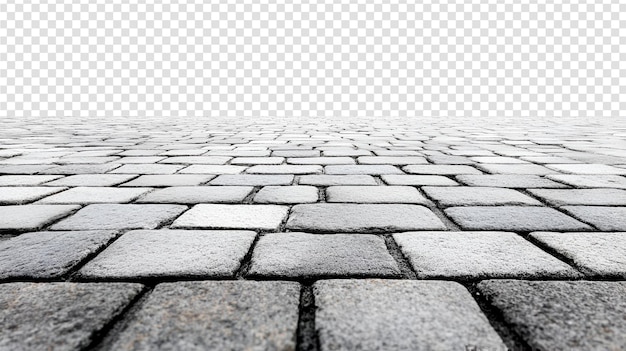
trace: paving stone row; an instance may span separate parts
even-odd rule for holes
[[[408,124],[402,121],[351,121],[280,123],[218,122],[196,126],[161,120],[154,125],[111,120],[96,128],[90,124],[53,125],[8,121],[0,139],[0,321],[0,349],[88,349],[98,346],[118,350],[188,349],[337,350],[560,349],[605,350],[626,348],[625,299],[626,253],[626,127],[604,129],[582,122],[548,127],[545,120],[533,127],[513,122],[505,127],[486,124]]]

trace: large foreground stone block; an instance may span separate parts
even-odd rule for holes
[[[408,351],[425,350],[501,350],[506,349],[499,336],[493,329],[467,290],[458,283],[437,281],[361,280],[330,280],[317,282],[314,286],[316,306],[316,326],[318,330],[321,351],[340,350],[404,350]]]
[[[90,344],[95,334],[124,309],[141,290],[142,284],[119,283],[12,283],[0,285],[0,320],[2,324],[0,331],[0,350],[82,350]]]
[[[374,235],[354,234],[339,234],[325,235],[290,232],[284,233],[267,234],[261,238],[254,251],[249,275],[256,276],[286,278],[304,278],[333,276],[338,277],[366,277],[387,276],[396,277],[400,276],[400,271],[396,263],[387,250],[384,240]]]
[[[436,215],[425,207],[417,205],[391,204],[304,204],[294,206],[287,223],[287,229],[324,232],[383,232],[417,230],[442,230],[446,228]]]
[[[601,351],[626,349],[626,282],[576,281],[529,281],[507,280],[492,280],[482,282],[477,286],[481,292],[503,315],[505,320],[534,350],[596,350]]]
[[[20,205],[16,206],[0,206],[0,230],[34,230],[42,228],[55,220],[63,217],[80,208],[80,206],[76,205]]]
[[[113,343],[111,350],[295,350],[300,286],[296,283],[283,282],[228,281],[207,281],[203,282],[182,282],[159,284],[150,295],[128,326]]]
[[[172,228],[189,228],[242,229],[252,229],[275,230],[279,227],[288,212],[288,206],[270,205],[230,205],[208,204],[200,204],[195,206],[190,210],[180,217],[172,224]]]
[[[257,233],[249,231],[220,231],[142,230],[128,232],[108,247],[95,258],[85,265],[80,271],[81,276],[89,278],[120,278],[125,279],[157,277],[232,277],[249,249]]]

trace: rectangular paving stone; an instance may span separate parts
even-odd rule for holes
[[[114,174],[81,174],[79,175],[72,175],[56,180],[46,183],[45,186],[77,186],[102,187],[118,185],[136,177],[138,175]]]
[[[319,198],[318,189],[312,186],[265,186],[253,197],[253,202],[258,203],[272,203],[281,204],[304,203],[310,203],[317,202]]]
[[[322,151],[323,156],[368,156],[372,154],[371,151],[361,149],[343,148],[327,148]]]
[[[445,226],[434,213],[425,207],[417,205],[397,204],[302,204],[293,207],[287,223],[287,229],[294,230],[325,232],[384,232],[418,230],[445,230]]]
[[[76,165],[62,165],[53,167],[49,167],[39,172],[40,174],[61,175],[89,174],[99,174],[109,172],[122,167],[121,164],[80,164]],[[136,172],[123,172],[132,174]]]
[[[566,188],[567,186],[542,177],[537,175],[521,174],[491,174],[489,175],[460,175],[456,176],[456,179],[463,184],[471,186],[495,187],[512,188]],[[546,177],[553,177],[551,174]]]
[[[393,174],[404,174],[401,170],[394,166],[390,165],[332,165],[328,166],[325,166],[325,174],[334,174],[357,175],[370,175]]]
[[[230,164],[237,165],[258,165],[262,164],[267,165],[272,165],[279,164],[283,163],[285,159],[282,157],[238,157],[230,161]]]
[[[50,195],[60,192],[66,189],[65,187],[0,187],[0,205],[16,205],[29,203]]]
[[[418,156],[361,156],[357,158],[358,164],[379,164],[398,165],[421,164],[427,164],[428,162],[424,157]]]
[[[454,186],[459,185],[455,181],[451,179],[444,176],[430,175],[382,175],[381,177],[384,182],[389,185],[401,185],[422,186],[426,185],[449,186]]]
[[[471,279],[498,278],[526,278],[530,277],[539,278],[571,278],[581,276],[577,271],[532,244],[516,234],[505,232],[406,232],[392,235],[420,278]]]
[[[40,229],[60,218],[64,217],[81,207],[77,205],[17,205],[15,206],[0,206],[0,231],[7,231],[11,230],[24,231]]]
[[[260,239],[254,250],[252,258],[252,264],[248,274],[253,277],[275,278],[279,279],[290,278],[351,277],[399,277],[401,273],[394,259],[388,252],[383,238],[374,235],[358,234],[343,234],[323,235],[294,232],[266,234]]]
[[[529,348],[536,350],[620,350],[626,348],[626,321],[623,317],[626,313],[626,282],[578,281],[530,281],[508,280],[491,280],[478,283],[478,289],[503,316],[505,321],[525,340]]]
[[[52,226],[51,230],[89,230],[144,229],[153,229],[175,218],[187,209],[187,206],[181,205],[143,204],[93,204],[83,208],[68,218]]]
[[[228,165],[190,165],[183,169],[178,172],[180,174],[233,174],[237,174],[241,173],[249,167],[244,166]]]
[[[168,175],[143,175],[139,177],[121,185],[124,187],[156,187],[179,186],[193,186],[202,184],[207,182],[216,177],[212,175],[177,174],[170,174]]]
[[[245,173],[254,174],[311,174],[322,173],[322,166],[318,165],[256,165],[258,166],[253,166],[247,169]]]
[[[586,206],[564,206],[562,208],[575,217],[583,221],[591,224],[603,231],[626,231],[626,207]]]
[[[38,164],[40,165],[0,165],[0,174],[20,175],[31,175],[37,173],[42,172],[48,169],[53,168],[51,165],[44,165]]]
[[[65,274],[77,264],[98,250],[116,236],[116,231],[74,231],[72,232],[34,232],[22,234],[4,241],[0,242],[0,279],[15,278],[47,279],[60,277]]]
[[[350,157],[305,157],[301,158],[288,158],[286,162],[290,164],[301,165],[329,165],[354,164],[356,163],[354,159]]]
[[[158,163],[165,164],[181,164],[204,165],[223,165],[227,163],[232,157],[218,156],[181,156],[177,157],[168,157]]]
[[[317,282],[314,286],[316,309],[316,328],[319,333],[320,351],[338,350],[505,350],[506,346],[491,326],[470,294],[463,286],[454,282],[434,281],[378,280],[326,280]]]
[[[170,187],[153,191],[135,201],[138,203],[178,203],[185,204],[210,203],[241,203],[252,191],[254,187],[246,186],[191,186],[187,187],[181,186],[176,187]]]
[[[555,206],[574,205],[594,205],[617,206],[626,206],[626,190],[610,189],[527,189],[530,193],[542,199],[548,203]]]
[[[244,174],[239,174],[235,175],[221,175],[209,182],[212,185],[231,185],[254,186],[283,185],[290,185],[294,179],[294,175],[266,175]]]
[[[37,202],[40,204],[79,204],[102,203],[125,203],[130,202],[135,199],[151,190],[151,188],[126,188],[104,187],[75,187],[47,197]]]
[[[534,199],[515,190],[493,187],[470,187],[466,186],[452,187],[439,187],[427,186],[422,188],[426,195],[436,200],[439,205],[444,206],[490,205],[541,205],[541,202]]]
[[[554,174],[558,172],[552,170],[540,165],[532,164],[480,164],[479,168],[489,173],[496,174],[520,174],[541,175]]]
[[[171,174],[175,173],[179,170],[186,166],[181,165],[165,164],[125,164],[120,167],[113,170],[108,173],[121,174]],[[100,173],[99,171],[94,173]]]
[[[588,275],[595,276],[599,276],[618,277],[624,279],[626,276],[626,254],[626,232],[603,233],[583,232],[568,233],[550,232],[537,232],[529,234],[531,237],[573,261],[579,267]]]
[[[126,233],[83,267],[79,272],[81,277],[86,278],[109,279],[132,279],[158,277],[215,278],[224,278],[233,277],[257,234],[251,231],[218,231],[178,230],[137,230]]]
[[[316,157],[320,156],[320,151],[318,150],[307,150],[303,149],[301,150],[297,149],[299,150],[273,150],[272,152],[272,156],[281,157]]]
[[[61,178],[63,177],[59,175],[2,175],[0,178],[0,186],[31,186],[38,185]]]
[[[465,207],[452,207],[443,211],[465,230],[488,230],[521,231],[560,230],[572,231],[581,230],[591,230],[591,227],[554,209],[545,207],[497,206],[498,207],[484,206],[469,206]]]
[[[156,163],[162,160],[166,159],[166,157],[160,156],[137,156],[135,157],[124,157],[114,160],[113,163],[130,164],[145,164]]]
[[[626,177],[615,175],[584,175],[562,174],[557,175],[548,175],[547,178],[579,188],[609,188],[626,189]]]
[[[528,164],[528,162],[514,157],[494,156],[474,156],[469,158],[477,163],[490,164]]]
[[[305,185],[323,186],[340,185],[377,185],[375,178],[369,175],[327,175],[323,174],[321,175],[304,175],[299,177],[298,184]]]
[[[4,326],[0,330],[0,350],[82,350],[90,345],[100,331],[129,305],[142,288],[141,284],[121,283],[10,283],[0,285],[0,318]]]
[[[295,350],[300,288],[298,284],[292,282],[244,281],[229,281],[181,282],[158,284],[134,317],[111,345],[113,350],[224,350]]]
[[[413,174],[447,175],[468,174],[481,174],[483,173],[471,166],[465,165],[456,165],[438,164],[433,165],[409,165],[402,168],[405,172]]]
[[[626,175],[626,169],[603,164],[547,164],[546,167],[563,173],[582,174],[597,174],[620,175]]]
[[[217,156],[243,157],[263,157],[270,156],[270,150],[211,150],[206,153],[206,155]]]
[[[208,204],[200,204],[195,206],[173,222],[171,228],[185,228],[236,229],[250,229],[277,230],[280,225],[288,213],[288,207],[276,205],[230,205]]]
[[[332,203],[332,202],[349,203],[406,203],[427,204],[428,200],[420,194],[418,190],[414,187],[408,186],[332,186],[326,189],[326,201]]]

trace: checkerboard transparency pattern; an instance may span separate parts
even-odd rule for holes
[[[626,2],[613,1],[555,2],[479,1],[429,2],[417,4],[381,1],[258,2],[226,1],[190,2],[186,4],[131,4],[119,1],[74,1],[35,3],[7,0],[0,2],[0,117],[45,116],[278,116],[318,116],[333,117],[356,116],[556,117],[563,116],[618,117],[626,107]]]

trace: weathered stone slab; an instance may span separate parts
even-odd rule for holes
[[[258,203],[273,203],[280,204],[303,203],[310,203],[317,202],[319,197],[318,190],[316,187],[310,186],[265,186],[254,196],[253,202]]]
[[[55,180],[62,177],[58,175],[2,175],[0,178],[0,186],[28,186],[39,185],[43,183]]]
[[[102,330],[105,325],[122,312],[122,311],[142,289],[141,284],[119,283],[10,283],[0,285],[0,318],[3,326],[0,330],[0,350],[82,350],[89,346],[98,331]]]
[[[210,175],[180,174],[172,174],[170,175],[143,175],[129,182],[123,184],[120,186],[129,187],[155,187],[178,186],[193,186],[202,184],[208,182],[216,176]]]
[[[295,230],[325,232],[383,232],[417,230],[442,230],[447,227],[429,210],[425,207],[417,205],[393,204],[304,204],[293,206],[287,225],[288,229]]]
[[[8,187],[0,187],[0,205],[16,205],[29,203],[50,195],[57,193],[66,189],[63,187],[17,187],[12,186]]]
[[[333,165],[352,164],[356,163],[354,159],[350,157],[304,157],[302,158],[288,158],[286,163],[297,165]]]
[[[460,175],[455,178],[465,185],[474,186],[494,187],[513,188],[564,188],[568,186],[550,180],[537,175],[527,174],[495,174],[491,175]],[[546,177],[553,177],[551,174]]]
[[[145,230],[127,232],[87,264],[80,271],[80,275],[87,278],[118,279],[131,279],[157,277],[212,278],[228,278],[234,275],[256,236],[255,232],[247,231]]]
[[[113,350],[252,350],[295,350],[300,286],[296,283],[288,282],[226,281],[206,281],[204,282],[182,282],[159,284],[150,295],[129,325],[112,344]]]
[[[536,232],[531,234],[531,237],[558,252],[562,255],[572,260],[577,266],[581,267],[586,274],[596,276],[607,276],[625,278],[626,272],[626,232],[604,233],[583,232],[569,233],[547,232]]]
[[[81,174],[79,175],[73,175],[65,177],[64,178],[49,182],[44,185],[49,186],[84,186],[95,187],[100,186],[104,187],[117,185],[136,177],[136,175],[116,174]]]
[[[419,192],[415,187],[407,186],[332,186],[326,189],[326,201],[332,203],[332,202],[349,203],[408,203],[425,204],[429,201],[423,196]]]
[[[563,173],[580,174],[597,174],[620,175],[626,175],[626,169],[603,164],[547,164],[546,167]]]
[[[359,164],[379,164],[398,165],[421,164],[427,164],[428,162],[424,157],[416,156],[362,156],[357,159]]]
[[[570,278],[580,276],[574,269],[533,245],[521,237],[513,233],[503,232],[409,232],[394,234],[394,238],[420,278],[451,278],[460,279],[504,278],[549,277]]]
[[[183,169],[178,172],[180,174],[213,174],[217,175],[224,174],[237,174],[241,173],[248,168],[247,166],[227,165],[190,165]]]
[[[67,273],[71,268],[96,251],[116,236],[116,232],[110,231],[75,231],[71,232],[34,232],[22,234],[4,241],[0,242],[0,279],[15,278],[55,278]]]
[[[195,206],[172,223],[172,228],[200,228],[223,229],[252,229],[277,230],[288,212],[288,206],[270,205],[230,205],[208,204],[200,204]]]
[[[381,177],[384,182],[389,185],[400,185],[423,186],[431,185],[436,186],[455,186],[459,184],[451,179],[444,176],[430,175],[382,175]]]
[[[304,175],[299,178],[298,184],[305,185],[325,186],[340,185],[377,185],[376,181],[373,176],[367,175],[327,175]]]
[[[328,174],[358,175],[370,175],[393,174],[404,174],[399,168],[391,165],[333,165],[325,167],[325,173]]]
[[[534,199],[515,190],[502,188],[490,187],[470,187],[466,186],[454,187],[437,187],[427,186],[422,188],[426,195],[437,201],[439,205],[446,206],[488,205],[541,205],[541,202]]]
[[[102,203],[125,203],[130,202],[135,199],[151,190],[151,188],[127,188],[105,187],[75,187],[51,196],[49,196],[37,202],[43,204],[79,204]]]
[[[372,280],[328,280],[315,283],[316,323],[321,351],[336,350],[404,350],[408,351],[423,350],[497,350],[506,348],[498,335],[493,329],[467,290],[461,285],[454,282],[432,281]]]
[[[542,175],[559,173],[540,165],[532,164],[481,164],[479,168],[489,173],[496,174],[519,174]]]
[[[483,173],[471,166],[463,165],[441,165],[438,164],[434,165],[409,165],[401,168],[408,173],[414,174],[435,175],[446,175],[469,174],[481,174]]]
[[[527,343],[533,350],[618,350],[626,348],[626,319],[623,318],[626,313],[626,282],[551,281],[491,280],[479,283],[478,288],[495,307],[502,312],[504,318]]]
[[[252,192],[253,188],[248,186],[191,186],[187,187],[181,186],[176,187],[170,187],[163,189],[156,190],[147,194],[136,201],[138,203],[175,203],[186,204],[209,203],[240,203]]]
[[[80,206],[74,205],[21,205],[17,206],[0,206],[0,230],[18,230],[23,231],[40,229],[58,219],[67,216],[72,212],[80,208]]]
[[[212,185],[231,185],[254,186],[281,185],[289,185],[293,182],[294,176],[292,175],[267,175],[245,174],[238,174],[236,175],[220,175],[209,183]]]
[[[284,233],[265,234],[259,241],[254,250],[249,275],[258,277],[289,278],[340,277],[397,277],[401,275],[399,268],[387,249],[383,239],[374,235],[356,234],[339,234],[325,235],[290,232]]]
[[[127,164],[122,166],[111,171],[110,173],[121,174],[172,174],[186,167],[182,165],[164,164]]]
[[[322,173],[322,166],[318,165],[256,165],[258,166],[253,166],[247,169],[245,173],[254,174],[311,174]]]
[[[497,206],[498,207],[482,206],[469,206],[467,207],[454,207],[446,209],[445,212],[450,217],[465,230],[492,230],[515,231],[561,230],[573,231],[578,230],[590,230],[591,227],[577,220],[551,208],[543,207]]]
[[[576,205],[595,205],[618,206],[626,206],[626,190],[612,189],[527,189],[530,193],[545,200],[548,203],[555,206]]]
[[[553,180],[573,186],[580,188],[611,188],[626,189],[626,177],[615,175],[584,175],[562,174],[557,175],[548,175],[547,177]]]
[[[118,229],[153,229],[166,222],[171,220],[179,215],[188,208],[182,205],[178,205],[144,204],[140,205],[134,204],[94,204],[87,206],[68,218],[52,226],[51,229],[56,230],[105,230],[109,229],[113,230]]]

